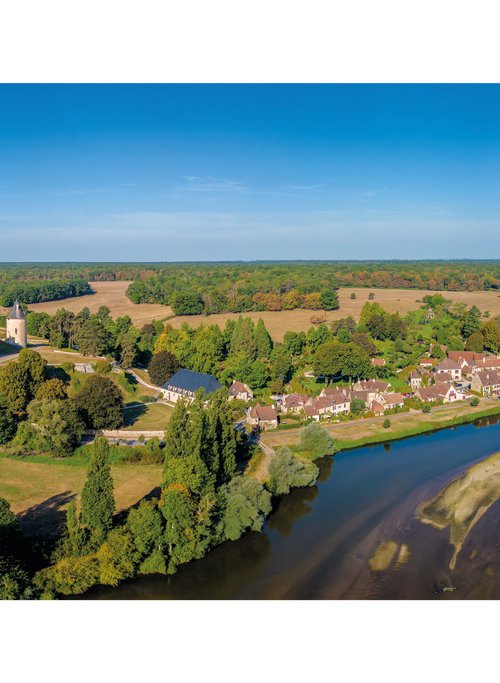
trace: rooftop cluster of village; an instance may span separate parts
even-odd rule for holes
[[[408,391],[394,392],[389,382],[378,379],[359,380],[346,387],[335,383],[325,385],[318,396],[310,396],[305,393],[285,393],[271,396],[272,402],[268,404],[255,403],[253,390],[245,383],[234,380],[229,388],[229,397],[251,404],[246,410],[246,421],[249,426],[261,429],[277,428],[281,416],[296,415],[304,420],[331,421],[342,416],[359,417],[360,414],[378,416],[415,406],[414,398],[423,404],[437,405],[470,399],[476,396],[500,396],[500,358],[470,351],[448,351],[446,358],[439,362],[427,355],[421,358],[417,367],[408,375]],[[182,398],[192,400],[197,390],[204,389],[208,394],[222,387],[212,376],[181,369],[161,389],[167,401],[174,402]]]

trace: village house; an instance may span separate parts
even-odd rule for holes
[[[422,386],[422,382],[423,378],[422,373],[417,369],[410,374],[409,379],[409,384],[412,390],[414,391]]]
[[[484,396],[496,395],[500,395],[500,373],[495,370],[488,370],[486,371],[479,371],[472,377],[471,386],[472,390],[479,393]]]
[[[441,380],[440,375],[445,375],[449,374],[452,381],[460,381],[462,378],[462,362],[455,361],[448,358],[440,362],[434,369],[436,377],[439,382]]]
[[[379,380],[371,379],[372,380],[358,381],[354,386],[354,392],[367,392],[367,399],[363,399],[368,408],[371,402],[375,400],[379,400],[379,395],[387,391],[390,385],[387,382]],[[355,396],[358,398],[363,398],[360,396]]]
[[[320,397],[311,398],[304,407],[304,412],[307,417],[318,421],[323,417],[330,415],[337,414],[335,402],[326,396],[318,396]]]
[[[352,390],[351,393],[351,404],[354,399],[358,399],[362,401],[368,409],[372,401],[380,400],[380,394],[377,392],[371,392],[367,390],[363,391],[364,390]]]
[[[390,410],[399,407],[404,407],[404,396],[399,393],[385,393],[380,396],[380,399],[385,408]]]
[[[468,365],[468,372],[472,376],[478,372],[492,370],[500,371],[500,358],[492,357],[486,357],[479,360],[470,361]]]
[[[281,405],[281,409],[283,413],[297,413],[301,412],[304,407],[309,400],[309,398],[306,394],[292,393],[283,397]]]
[[[161,390],[166,400],[175,403],[182,398],[192,402],[195,398],[195,392],[202,388],[207,394],[211,394],[221,388],[222,385],[212,376],[207,374],[192,371],[184,369],[180,369],[164,384],[161,386]]]
[[[426,368],[432,368],[434,365],[434,360],[428,357],[421,357],[419,361],[419,365]]]
[[[435,379],[439,382],[446,383],[452,383],[454,380],[452,375],[451,372],[444,371],[436,375]]]
[[[454,387],[442,382],[436,382],[436,384],[426,387],[422,387],[416,391],[416,396],[424,402],[444,401],[444,403],[451,402],[462,399],[466,395],[458,394]]]
[[[385,358],[381,357],[376,357],[378,358],[372,358],[371,361],[371,365],[375,367],[384,367],[386,364]]]
[[[278,425],[278,416],[274,405],[268,406],[264,406],[257,404],[254,406],[247,409],[247,423],[252,426],[256,427],[263,430],[276,428]]]
[[[245,401],[249,401],[253,399],[254,395],[252,391],[249,386],[234,379],[229,389],[229,399],[236,399]]]
[[[350,413],[351,397],[351,393],[348,389],[342,388],[324,388],[319,396],[328,398],[332,401],[334,406],[333,410],[333,414],[337,415],[341,413]]]
[[[363,380],[357,382],[354,386],[354,390],[365,390],[382,393],[386,391],[390,387],[389,383],[381,380],[373,379]]]
[[[385,410],[385,408],[383,404],[378,401],[372,401],[369,406],[369,410],[375,414],[377,416],[383,415]]]
[[[469,351],[453,351],[449,350],[447,355],[449,359],[456,362],[460,362],[465,361],[467,364],[471,361],[480,361],[486,358],[485,354]]]

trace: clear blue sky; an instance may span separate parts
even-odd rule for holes
[[[216,260],[241,259],[500,258],[500,86],[257,86],[69,86],[35,86],[0,86],[0,260]]]

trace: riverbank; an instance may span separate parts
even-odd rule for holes
[[[391,415],[389,419],[391,423],[389,428],[382,427],[386,416],[362,419],[345,423],[322,425],[334,437],[337,447],[341,450],[346,450],[366,445],[388,442],[471,422],[481,418],[500,415],[500,399],[482,399],[478,406],[471,406],[468,401],[453,403],[433,408],[431,413],[425,414],[419,411],[414,411]],[[267,447],[275,448],[286,445],[292,448],[298,444],[300,428],[283,431],[264,432],[261,437],[262,443]]]
[[[450,543],[454,548],[454,552],[450,561],[450,569],[455,569],[457,558],[470,531],[490,508],[500,497],[500,454],[498,452],[473,466],[462,475],[447,485],[435,498],[423,502],[419,507],[416,516],[422,523],[430,525],[442,531],[449,526],[450,534]]]

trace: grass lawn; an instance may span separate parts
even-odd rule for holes
[[[396,392],[400,392],[403,387],[408,387],[408,383],[404,377],[398,376],[392,376],[383,381],[389,382],[392,388]]]
[[[48,464],[25,461],[21,458],[9,457],[0,457],[0,496],[5,498],[10,504],[27,533],[50,535],[56,533],[59,527],[65,520],[65,510],[72,499],[78,499],[86,478],[87,464],[71,465],[71,458],[58,462]],[[117,512],[133,505],[162,483],[162,465],[142,465],[125,463],[111,466]]]
[[[144,430],[147,431],[164,430],[171,417],[174,408],[162,403],[137,403],[135,404],[130,404],[124,412],[125,429],[136,431]]]

